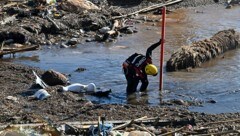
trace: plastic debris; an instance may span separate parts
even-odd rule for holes
[[[111,124],[103,124],[105,125],[99,124],[100,125],[98,129],[98,127],[94,127],[93,125],[89,127],[89,135],[92,136],[98,136],[98,130],[100,127],[100,132],[102,136],[108,136],[108,135],[112,129],[113,127],[113,125]]]
[[[46,3],[51,5],[52,4],[56,3],[56,0],[46,0]]]
[[[93,83],[87,84],[89,85],[84,85],[79,83],[75,83],[68,86],[64,87],[62,87],[62,91],[69,91],[78,93],[89,92],[95,92],[96,90],[96,85]]]
[[[38,84],[43,88],[45,88],[49,86],[37,75],[35,71],[33,71],[33,73],[36,77],[36,81],[35,79],[36,84]]]
[[[41,100],[45,99],[51,96],[45,89],[41,89],[37,91],[33,96],[33,97],[38,99]]]

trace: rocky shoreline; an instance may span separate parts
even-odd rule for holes
[[[151,132],[159,135],[177,130],[180,130],[175,133],[186,135],[235,135],[239,134],[240,127],[239,120],[239,113],[207,114],[188,111],[183,105],[171,106],[164,105],[158,106],[136,105],[106,104],[94,104],[83,98],[70,92],[62,93],[58,91],[59,86],[54,86],[47,88],[52,97],[42,101],[34,100],[30,100],[27,96],[33,92],[29,90],[35,82],[35,77],[32,72],[33,70],[40,75],[45,72],[38,68],[17,64],[10,63],[1,61],[0,70],[0,84],[1,88],[0,102],[1,110],[0,120],[1,126],[6,126],[12,124],[29,124],[46,123],[52,125],[59,126],[65,122],[97,121],[99,117],[104,117],[106,121],[121,120],[130,120],[146,116],[158,119],[158,127],[152,124],[148,126],[155,126]],[[113,23],[110,23],[109,13],[113,14],[114,12],[101,11],[100,13],[95,11],[87,15],[81,15],[73,13],[66,14],[58,21],[58,19],[50,20],[55,17],[55,13],[50,19],[37,16],[31,16],[25,15],[26,11],[16,10],[12,10],[19,16],[16,22],[1,24],[0,35],[0,42],[4,43],[4,47],[14,44],[22,44],[25,46],[37,45],[41,46],[54,45],[63,47],[76,46],[79,42],[95,41],[97,30]],[[156,1],[152,0],[152,3],[145,1],[132,1],[133,8],[125,8],[124,6],[127,1],[109,0],[108,4],[97,1],[90,1],[99,7],[104,6],[108,6],[109,11],[111,6],[119,6],[118,13],[124,14],[124,12],[131,10],[137,10],[148,6]],[[169,7],[171,9],[199,6],[201,5],[214,4],[214,1],[204,0],[188,0]],[[74,135],[83,135],[87,132],[82,132],[80,127],[72,125],[77,131]],[[100,34],[98,38],[98,42],[102,42],[104,35]],[[6,8],[0,12],[3,13],[11,9]],[[128,29],[122,32],[130,33]],[[97,24],[92,22],[97,19]],[[162,124],[159,120],[166,121]],[[86,33],[86,29],[92,30]],[[223,0],[219,4],[226,2]],[[7,128],[2,128],[3,132]],[[111,42],[108,36],[108,42]],[[21,17],[23,12],[24,17]],[[64,28],[65,25],[69,28]],[[110,3],[115,5],[108,5]],[[59,22],[56,24],[53,22]],[[82,29],[84,26],[84,32]],[[89,18],[96,17],[93,19]]]
[[[88,7],[79,7],[78,5],[70,3],[59,2],[54,5],[50,5],[38,0],[34,1],[31,1],[19,3],[10,3],[6,2],[1,5],[1,16],[0,20],[1,24],[0,35],[0,42],[7,46],[14,45],[15,47],[20,45],[24,46],[37,45],[43,46],[46,45],[50,46],[51,45],[59,46],[61,48],[73,47],[80,43],[89,42],[111,42],[117,39],[118,36],[134,33],[138,31],[132,30],[127,24],[126,26],[125,18],[113,19],[114,17],[135,12],[147,7],[161,3],[161,1],[119,1],[111,0],[102,2],[102,1],[93,0],[92,3],[96,5],[91,7],[91,4],[83,3]],[[169,10],[173,10],[178,8],[191,7],[210,4],[214,4],[214,1],[202,0],[188,0],[180,2],[176,4],[172,4],[168,6]],[[137,18],[139,15],[134,15],[129,18]],[[77,9],[75,11],[69,10],[73,8]],[[140,20],[141,23],[147,20]]]

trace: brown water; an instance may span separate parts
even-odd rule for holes
[[[148,92],[144,95],[136,94],[137,97],[132,96],[127,99],[125,91],[126,85],[126,81],[121,68],[122,62],[130,55],[135,52],[141,53],[145,54],[147,47],[153,43],[158,41],[160,36],[160,29],[159,24],[153,26],[151,22],[146,24],[137,26],[139,32],[133,35],[129,35],[126,37],[119,37],[118,41],[114,43],[86,43],[80,44],[77,48],[73,49],[47,48],[40,51],[16,54],[17,58],[12,61],[39,67],[46,70],[53,69],[65,73],[71,74],[70,81],[73,83],[79,83],[86,84],[93,82],[99,87],[112,89],[113,92],[109,98],[99,98],[88,96],[86,97],[97,103],[127,103],[156,105],[160,105],[159,81],[159,77],[149,77],[150,84],[148,88]],[[178,99],[203,102],[203,107],[190,107],[190,110],[210,113],[233,112],[240,112],[240,75],[240,66],[239,62],[240,56],[240,49],[229,52],[203,65],[202,67],[195,69],[191,72],[176,72],[168,73],[164,70],[163,100]],[[167,15],[166,37],[164,58],[165,56],[165,62],[169,59],[170,55],[182,45],[188,45],[195,41],[202,40],[211,36],[221,30],[232,28],[240,32],[240,7],[235,7],[231,9],[227,9],[222,5],[217,6],[211,6],[177,10],[173,13]],[[153,53],[153,62],[159,67],[159,47]],[[79,67],[88,69],[83,72],[73,72]],[[218,102],[214,104],[205,102],[212,99]],[[151,17],[159,18],[159,16],[148,16]]]

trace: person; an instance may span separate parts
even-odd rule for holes
[[[150,75],[155,76],[158,74],[158,70],[156,66],[152,64],[152,60],[151,55],[152,57],[152,52],[155,48],[159,46],[161,42],[161,39],[156,43],[147,48],[146,54],[145,56],[141,54],[137,53],[135,53],[130,56],[124,61],[122,65],[124,74],[126,78],[127,82],[127,86],[126,90],[127,94],[130,94],[137,91],[137,87],[139,83],[140,80],[142,84],[141,83],[140,91],[142,92],[146,90],[149,83],[147,75]]]

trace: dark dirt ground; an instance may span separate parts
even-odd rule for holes
[[[83,95],[66,92],[62,93],[57,91],[60,86],[54,86],[47,89],[51,95],[48,99],[42,100],[30,100],[28,96],[31,94],[30,87],[34,84],[35,80],[32,70],[36,71],[40,75],[44,72],[41,69],[23,65],[0,61],[0,80],[1,92],[0,99],[0,124],[3,125],[9,124],[40,123],[49,121],[55,123],[61,122],[82,121],[97,121],[99,116],[105,116],[107,120],[127,120],[139,118],[144,116],[151,117],[157,117],[163,120],[173,121],[186,119],[190,122],[185,123],[181,122],[175,125],[168,125],[164,127],[176,128],[180,128],[190,123],[193,127],[193,131],[198,130],[202,127],[206,128],[207,131],[201,134],[220,133],[217,135],[235,135],[239,134],[240,126],[239,113],[210,114],[191,112],[180,106],[176,106],[170,107],[162,105],[158,106],[134,105],[106,104],[94,104],[84,99]],[[171,7],[173,9],[175,8],[211,4],[215,3],[213,1],[205,0],[186,0],[186,1]],[[112,4],[121,5],[125,2],[125,0],[119,1],[118,0],[114,1],[112,0]],[[132,3],[138,5],[142,2],[134,3]],[[219,134],[222,132],[226,132],[226,134]],[[17,99],[14,99],[8,96],[12,96]],[[147,3],[143,3],[142,6]]]

